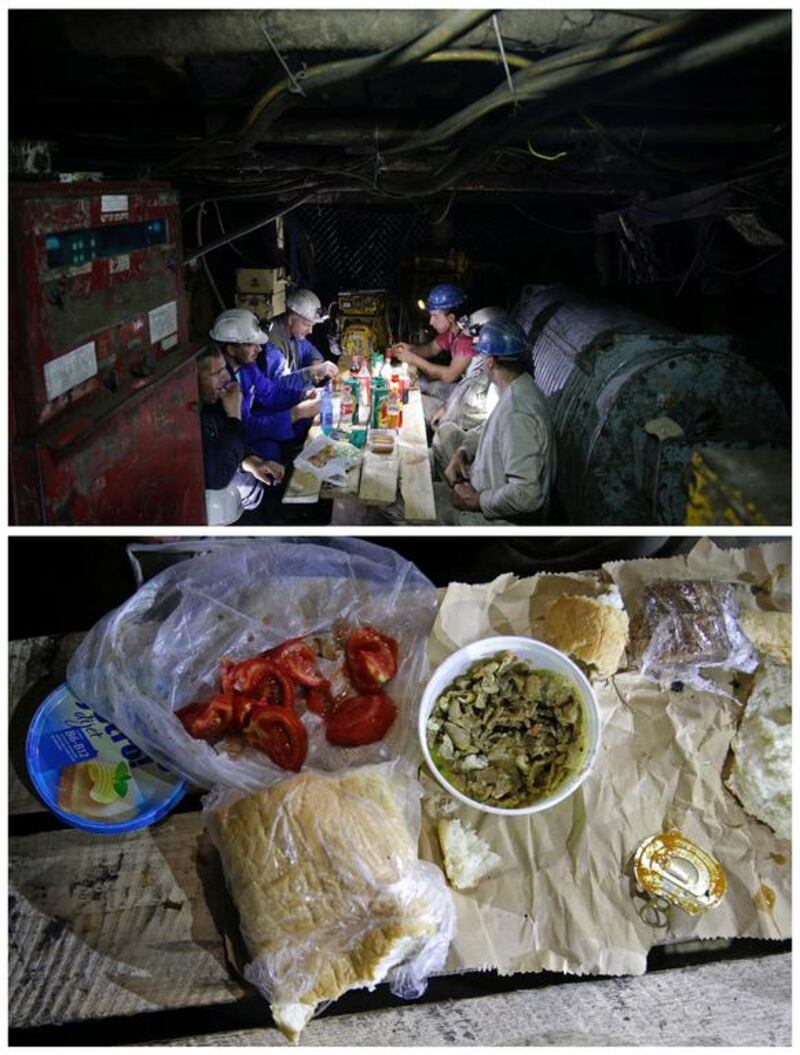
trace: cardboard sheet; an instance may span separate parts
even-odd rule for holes
[[[742,936],[781,939],[791,936],[791,845],[748,816],[723,784],[722,775],[750,681],[726,674],[720,693],[689,688],[676,692],[640,677],[635,670],[622,670],[609,680],[594,682],[603,715],[602,749],[595,769],[579,790],[560,805],[526,818],[499,818],[458,804],[420,767],[426,794],[421,853],[441,864],[434,818],[444,810],[473,827],[504,860],[498,871],[472,892],[454,893],[459,922],[445,970],[460,971],[496,967],[501,974],[545,970],[573,973],[637,974],[645,971],[648,948],[664,941]],[[495,634],[535,635],[548,604],[561,593],[597,595],[616,581],[628,607],[635,605],[645,582],[655,578],[719,579],[740,584],[743,597],[763,608],[790,609],[790,547],[786,542],[724,552],[705,539],[686,557],[618,563],[584,575],[540,575],[522,580],[508,573],[485,585],[452,584],[444,594],[429,646],[432,668],[461,645]],[[653,928],[638,917],[630,860],[641,840],[671,827],[678,828],[719,860],[728,876],[728,894],[719,906],[696,918],[673,908],[667,930]]]

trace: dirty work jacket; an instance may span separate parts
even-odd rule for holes
[[[262,346],[262,350],[257,362],[259,366],[267,376],[274,377],[278,369],[284,374],[307,368],[315,363],[324,362],[324,357],[314,345],[305,338],[290,338],[283,319],[279,317],[273,324],[269,331],[269,342]],[[276,350],[283,359],[282,364],[275,354]]]
[[[290,376],[274,380],[267,378],[255,363],[237,367],[236,364],[228,363],[229,372],[237,379],[243,392],[242,415],[245,441],[250,450],[264,458],[281,461],[280,443],[294,438],[291,408],[303,399],[304,385],[301,377]]]
[[[205,485],[207,490],[222,490],[233,484],[238,488],[244,510],[254,509],[260,504],[263,494],[263,484],[253,475],[239,468],[248,451],[245,445],[243,424],[240,420],[228,416],[220,403],[202,405],[200,412]]]
[[[480,510],[489,519],[521,517],[546,508],[556,471],[556,448],[551,416],[544,396],[528,374],[523,374],[512,382],[502,393],[497,405],[483,425],[467,433],[463,445],[470,461],[470,483],[480,494]]]

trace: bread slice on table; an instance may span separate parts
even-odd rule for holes
[[[734,759],[733,767],[725,783],[736,796],[747,813],[769,826],[780,838],[791,839],[791,810],[792,790],[791,767],[792,727],[791,667],[767,660],[756,676],[753,688],[736,734],[731,743]]]
[[[441,819],[437,825],[437,833],[444,860],[446,874],[452,886],[459,890],[473,889],[502,863],[502,858],[497,854],[470,828],[457,819]]]
[[[629,619],[626,610],[600,598],[565,595],[557,598],[549,607],[545,616],[542,634],[543,640],[596,670],[601,677],[610,677],[618,670],[628,641]]]
[[[268,995],[276,1026],[294,1043],[320,1003],[335,1000],[349,989],[375,986],[396,965],[414,956],[437,931],[440,923],[429,890],[417,872],[417,846],[387,778],[367,769],[327,775],[301,774],[210,814],[209,829],[221,852],[227,883],[239,911],[241,931],[253,960],[244,974]]]

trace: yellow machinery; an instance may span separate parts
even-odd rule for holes
[[[339,363],[341,368],[348,369],[353,356],[361,358],[372,355],[376,351],[383,351],[391,341],[387,324],[387,298],[385,290],[342,291],[338,296],[338,311],[337,320],[338,340],[342,353]]]
[[[790,456],[788,450],[763,447],[752,449],[728,449],[721,447],[706,447],[693,450],[691,461],[691,477],[685,523],[694,526],[725,524],[738,525],[776,525],[791,523],[791,499],[789,481],[791,477]]]

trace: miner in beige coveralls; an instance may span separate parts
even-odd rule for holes
[[[482,526],[521,522],[545,522],[556,471],[556,448],[552,421],[546,400],[528,372],[522,358],[526,343],[525,333],[517,323],[508,318],[486,323],[481,329],[476,351],[485,358],[485,369],[499,392],[498,402],[484,424],[466,432],[451,430],[448,438],[453,450],[444,470],[444,482],[435,483],[438,522],[445,525]]]

